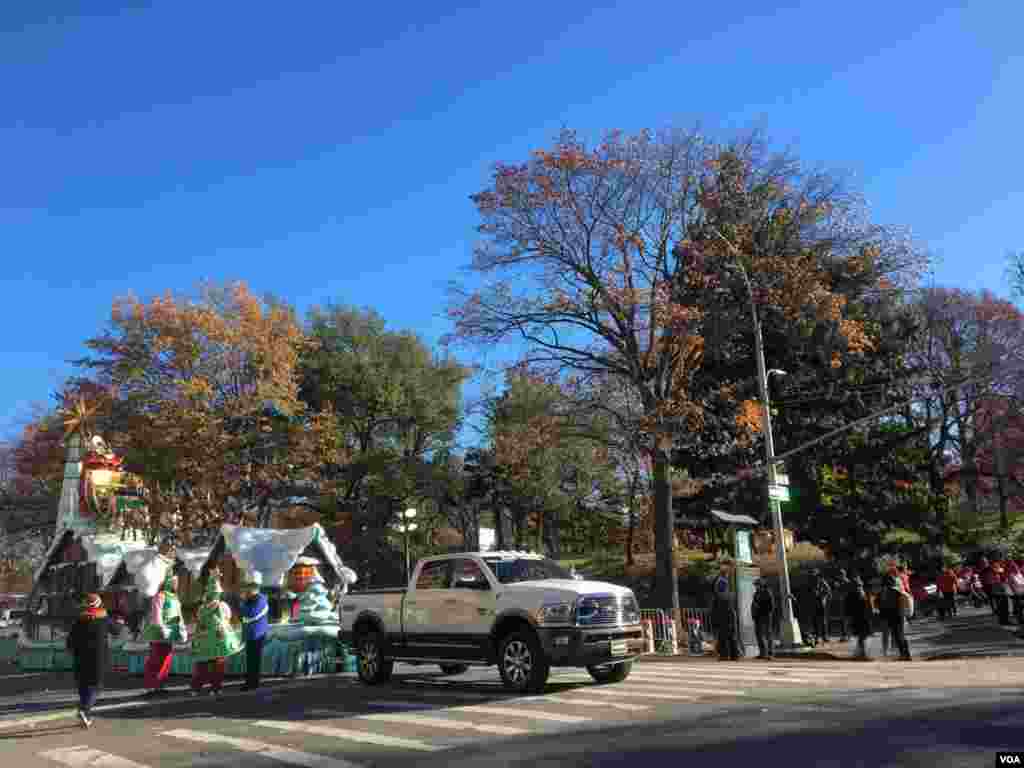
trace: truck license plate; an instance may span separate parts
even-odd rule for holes
[[[628,643],[624,640],[614,640],[610,642],[610,651],[612,656],[624,656],[628,654]]]

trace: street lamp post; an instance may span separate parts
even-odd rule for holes
[[[403,536],[405,563],[405,574],[406,582],[408,582],[411,576],[411,570],[409,540],[409,534],[417,529],[417,524],[410,521],[416,517],[417,511],[413,508],[409,508],[404,511],[401,522],[401,529]]]
[[[774,440],[772,430],[768,380],[769,374],[787,375],[779,369],[766,370],[762,328],[758,315],[753,289],[746,270],[742,263],[742,256],[735,246],[717,230],[713,230],[734,254],[747,290],[754,329],[755,351],[760,397],[763,408],[763,429],[765,437],[765,456],[767,465],[766,482],[767,499],[775,533],[775,544],[780,574],[780,589],[782,606],[781,643],[784,648],[794,648],[802,646],[802,637],[793,612],[791,587],[789,577],[781,510],[781,502],[771,497],[771,486],[775,485],[776,478]]]

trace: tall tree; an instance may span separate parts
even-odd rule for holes
[[[709,347],[707,337],[729,308],[748,304],[736,269],[737,251],[757,307],[811,327],[826,326],[854,354],[865,344],[862,323],[846,315],[844,302],[834,289],[835,275],[868,269],[879,275],[904,265],[908,248],[866,220],[861,206],[826,175],[805,173],[793,160],[769,155],[760,141],[737,141],[723,147],[695,133],[642,134],[628,138],[614,132],[592,150],[571,132],[564,132],[551,150],[536,152],[526,164],[497,166],[490,187],[472,198],[481,216],[483,241],[476,249],[471,268],[485,281],[478,291],[454,290],[450,311],[457,339],[488,345],[516,338],[526,343],[528,364],[560,374],[611,375],[627,382],[643,406],[643,425],[653,460],[658,589],[662,606],[679,611],[669,470],[673,448],[692,449],[706,422],[705,398],[696,394],[693,385]],[[718,385],[718,421],[730,405],[734,424],[744,407],[741,389],[729,381]],[[843,349],[837,344],[829,363],[841,366]]]
[[[148,481],[154,505],[175,515],[172,529],[161,533],[190,539],[194,533],[211,531],[222,522],[233,500],[251,508],[279,486],[305,479],[317,479],[320,465],[329,460],[338,461],[339,446],[333,416],[329,410],[308,415],[298,395],[298,359],[308,341],[289,308],[265,305],[240,282],[221,287],[204,284],[195,298],[163,295],[146,301],[131,297],[114,303],[109,330],[85,342],[93,354],[77,362],[115,390],[114,417],[117,428],[111,440]]]

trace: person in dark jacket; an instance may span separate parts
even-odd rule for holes
[[[756,590],[751,603],[751,613],[755,628],[755,632],[759,650],[758,659],[772,659],[774,654],[774,627],[775,599],[765,579],[759,579],[756,583]]]
[[[813,593],[814,599],[814,618],[815,634],[818,641],[829,643],[829,606],[832,591],[828,583],[819,571],[814,571]]]
[[[84,727],[89,728],[92,723],[90,715],[103,683],[109,655],[108,639],[111,634],[116,635],[120,633],[120,628],[112,624],[98,594],[87,594],[82,602],[80,615],[72,627],[67,639],[67,647],[73,657],[73,667],[79,695],[78,717]]]
[[[843,611],[851,632],[857,638],[858,644],[856,656],[863,659],[867,658],[866,642],[871,633],[872,608],[861,577],[855,577],[851,583],[844,599]]]
[[[849,578],[845,569],[839,569],[837,577],[833,586],[833,593],[838,598],[840,606],[840,641],[844,642],[848,640],[850,633],[850,629],[851,617],[845,612],[846,599],[849,593],[855,591],[854,584]]]
[[[258,688],[260,684],[262,659],[265,640],[269,627],[269,605],[266,596],[261,593],[262,579],[260,573],[250,573],[241,586],[242,600],[240,608],[240,616],[243,627],[243,638],[246,649],[246,683],[241,690],[253,690]]]
[[[712,618],[716,632],[719,656],[721,661],[738,660],[740,656],[738,618],[734,605],[734,596],[732,590],[730,577],[730,562],[723,562],[720,571],[720,575],[714,583],[714,601]]]
[[[905,632],[905,614],[903,608],[903,594],[901,582],[898,576],[888,576],[879,600],[879,612],[882,619],[885,623],[893,643],[899,651],[901,660],[910,661],[911,657],[908,643]]]

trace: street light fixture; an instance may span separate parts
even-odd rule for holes
[[[405,574],[406,582],[408,582],[411,576],[411,569],[409,539],[409,534],[417,529],[417,524],[410,521],[417,516],[417,510],[414,508],[409,508],[404,511],[400,524],[400,529],[403,535],[405,562]]]
[[[716,229],[712,228],[713,233],[721,239],[736,257],[735,262],[743,278],[748,295],[755,340],[755,351],[760,397],[763,408],[763,426],[765,437],[765,454],[767,466],[766,485],[767,499],[775,533],[776,552],[780,571],[780,587],[782,607],[781,638],[783,647],[793,648],[802,646],[801,632],[793,614],[792,596],[785,547],[784,531],[781,514],[781,502],[771,497],[771,488],[776,482],[775,456],[768,385],[769,374],[786,375],[785,371],[778,369],[767,370],[766,366],[761,323],[757,311],[753,288],[743,262],[742,255],[736,247]]]

